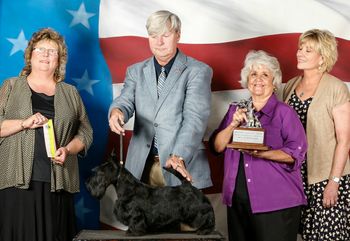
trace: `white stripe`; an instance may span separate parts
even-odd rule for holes
[[[182,32],[181,43],[219,43],[251,38],[268,35],[288,33],[299,33],[312,28],[328,29],[338,37],[346,39],[350,39],[350,20],[349,16],[350,8],[350,2],[346,0],[264,0],[223,0],[219,1],[215,0],[178,0],[174,1],[164,0],[101,0],[100,8],[99,31],[99,36],[102,38],[122,36],[138,36],[147,37],[145,25],[147,19],[150,14],[161,9],[166,9],[174,12],[182,19]]]

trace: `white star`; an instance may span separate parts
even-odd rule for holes
[[[70,22],[70,27],[74,26],[80,23],[81,24],[85,26],[88,30],[90,28],[88,19],[97,14],[86,12],[86,11],[84,3],[82,3],[77,11],[69,10],[65,10],[68,11],[73,17],[73,19],[71,23]]]
[[[10,56],[14,54],[19,51],[23,51],[24,52],[27,46],[28,42],[25,38],[25,36],[23,30],[23,28],[16,39],[12,38],[7,38],[7,40],[13,44],[13,46],[11,51]]]
[[[78,83],[77,84],[77,88],[79,91],[84,90],[91,94],[91,95],[95,95],[93,93],[92,85],[93,85],[101,81],[99,80],[91,80],[89,77],[87,70],[85,70],[83,76],[80,78],[72,78],[74,82]]]
[[[86,214],[92,211],[91,209],[87,208],[85,208],[84,199],[82,196],[79,201],[76,204],[76,213],[78,218],[82,224],[86,223],[84,222],[85,218],[85,214]]]

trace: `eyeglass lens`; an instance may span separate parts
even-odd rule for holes
[[[58,54],[58,50],[54,49],[47,49],[43,47],[35,47],[34,50],[40,54],[43,55],[43,54],[48,53],[48,55],[53,56],[57,56]]]

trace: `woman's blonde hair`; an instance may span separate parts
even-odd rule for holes
[[[337,43],[335,36],[328,30],[312,29],[303,33],[299,38],[299,46],[306,43],[310,43],[313,48],[321,55],[323,59],[323,63],[319,67],[320,72],[330,72],[332,69],[338,58]]]
[[[25,65],[20,74],[20,76],[27,76],[31,73],[32,69],[31,62],[32,53],[35,47],[38,42],[44,40],[51,41],[57,44],[58,48],[58,65],[54,73],[54,79],[57,83],[65,79],[66,68],[67,58],[67,47],[65,43],[64,38],[59,33],[52,29],[48,28],[43,28],[33,34],[29,42],[24,54],[25,61]]]

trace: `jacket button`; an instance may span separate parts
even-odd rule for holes
[[[157,127],[158,127],[158,123],[154,123],[154,126]]]
[[[150,144],[147,144],[148,149],[150,146]]]

